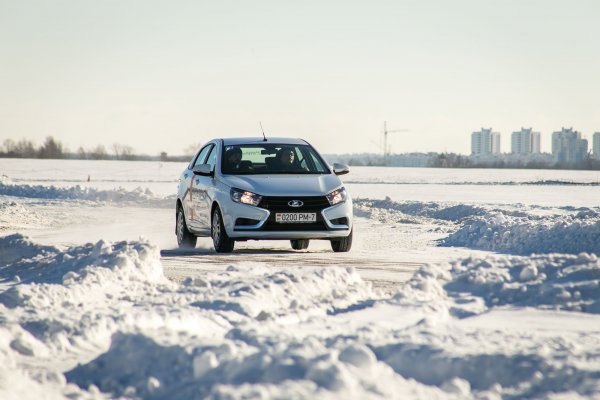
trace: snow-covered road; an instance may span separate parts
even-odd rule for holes
[[[175,247],[172,178],[177,166],[147,162],[142,169],[131,169],[136,163],[68,163],[40,161],[38,174],[31,174],[25,164],[0,160],[3,176],[0,180],[0,399],[138,399],[315,399],[395,399],[600,398],[600,209],[596,206],[599,174],[580,173],[574,178],[548,176],[545,171],[499,172],[392,169],[358,169],[348,185],[355,198],[356,236],[352,253],[334,254],[326,241],[313,241],[306,251],[292,251],[288,242],[237,242],[234,254],[215,254],[208,239],[201,239],[193,251],[181,251]],[[76,187],[76,179],[94,178]]]

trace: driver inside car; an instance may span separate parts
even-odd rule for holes
[[[307,170],[302,167],[296,162],[295,158],[295,154],[292,148],[286,147],[281,148],[277,154],[277,160],[280,167],[282,171],[294,171],[303,172]]]
[[[227,164],[227,170],[233,172],[237,171],[242,172],[252,170],[252,166],[250,161],[242,161],[242,150],[238,147],[233,147],[225,152],[225,157]]]

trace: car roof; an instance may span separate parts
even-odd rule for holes
[[[222,138],[224,145],[232,145],[255,144],[275,144],[298,145],[304,145],[308,143],[302,139],[298,138],[278,137],[268,137],[266,142],[263,137],[239,137],[237,138]]]

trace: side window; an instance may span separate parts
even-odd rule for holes
[[[217,146],[213,146],[209,156],[208,157],[205,163],[205,164],[209,164],[211,166],[211,170],[213,170],[216,164],[217,152]]]
[[[214,147],[213,144],[209,144],[202,149],[196,159],[192,168],[201,164],[205,164],[206,157],[209,151]]]
[[[313,162],[315,166],[317,171],[320,173],[327,173],[329,172],[327,169],[312,151],[310,154],[312,161]]]

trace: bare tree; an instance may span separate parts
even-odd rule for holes
[[[104,146],[100,144],[101,145],[98,145],[88,153],[90,153],[90,158],[97,160],[103,159],[107,159],[107,154],[106,150]]]
[[[134,155],[134,151],[132,147],[128,145],[123,145],[121,149],[121,158],[124,160],[129,160],[133,159]]]
[[[14,153],[16,144],[15,143],[12,139],[5,139],[3,142],[3,151],[8,154],[10,153]]]
[[[63,158],[63,147],[60,142],[55,140],[52,136],[48,136],[43,144],[40,148],[38,153],[40,158],[51,159],[56,159]]]
[[[80,159],[87,159],[88,157],[88,155],[85,150],[82,146],[80,146],[77,151],[77,158]]]
[[[134,155],[134,151],[132,147],[128,145],[118,144],[120,143],[114,143],[112,146],[113,151],[117,160],[130,160],[132,159]]]
[[[20,141],[15,144],[14,151],[17,157],[28,158],[35,158],[37,153],[33,142],[25,139],[21,139]]]

